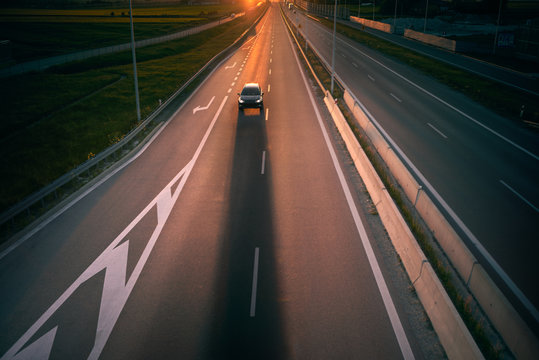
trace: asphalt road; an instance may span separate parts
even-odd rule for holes
[[[404,47],[408,48],[425,55],[438,60],[461,68],[519,90],[525,91],[534,95],[539,96],[539,77],[535,74],[529,74],[513,70],[456,53],[451,52],[410,39],[400,35],[386,33],[375,29],[365,28],[364,31]],[[362,29],[360,24],[350,21],[342,21],[342,23],[358,29]]]
[[[518,306],[522,309],[522,300],[529,301],[525,316],[536,327],[539,323],[539,293],[536,280],[539,268],[536,258],[539,248],[537,237],[539,229],[539,143],[537,134],[507,120],[458,93],[422,74],[374,51],[337,35],[335,59],[335,72],[365,106],[393,142],[393,147],[401,150],[402,157],[426,190],[434,196],[450,220],[459,228],[469,247],[513,301],[515,288],[522,292]],[[305,17],[299,12],[289,15],[294,22],[299,18],[308,39],[329,65],[332,60],[332,32],[311,19],[305,24]],[[504,272],[515,286],[511,289],[497,276]]]
[[[407,295],[395,292],[386,265],[378,263],[379,254],[369,227],[363,227],[366,211],[358,203],[358,191],[350,189],[350,167],[343,166],[346,156],[334,142],[302,71],[277,8],[273,6],[244,46],[220,66],[183,105],[140,152],[110,172],[4,252],[0,256],[0,359],[50,358],[55,359],[99,358],[106,359],[162,359],[251,358],[262,359],[423,358],[417,335],[410,330],[409,314],[401,312]],[[245,82],[259,82],[265,92],[264,109],[237,110],[236,94]]]

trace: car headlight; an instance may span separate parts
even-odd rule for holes
[[[239,98],[239,103],[244,103],[244,100],[240,99]]]
[[[258,103],[262,102],[262,98],[260,98],[255,101]]]

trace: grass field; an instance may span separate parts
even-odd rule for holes
[[[123,8],[95,9],[11,9],[13,8],[2,9],[0,17],[0,21],[9,21],[10,18],[26,18],[29,22],[34,18],[52,18],[66,17],[74,19],[78,18],[82,19],[86,18],[91,19],[101,19],[105,18],[113,21],[123,15],[129,22],[129,7]],[[183,17],[199,17],[201,16],[208,17],[228,16],[231,12],[238,12],[242,11],[241,5],[204,5],[182,6],[138,8],[136,6],[133,10],[133,17],[142,19]]]
[[[131,52],[128,51],[53,68],[46,72],[29,74],[0,80],[0,95],[7,106],[0,107],[0,118],[4,119],[1,125],[0,148],[0,212],[41,188],[123,137],[128,131],[137,125],[132,73]],[[229,45],[253,22],[255,14],[251,14],[196,35],[158,45],[137,49],[137,64],[142,117],[152,112],[158,105],[159,99],[165,99],[194,74],[210,59]]]
[[[13,61],[21,62],[79,51],[130,42],[129,9],[112,9],[56,10],[44,9],[0,9],[0,39],[11,41]],[[241,12],[242,8],[237,5],[210,5],[208,6],[183,6],[160,8],[142,8],[133,10],[135,37],[138,40],[155,37],[184,30],[235,13]]]

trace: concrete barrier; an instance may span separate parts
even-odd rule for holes
[[[539,359],[539,343],[536,337],[532,334],[527,325],[509,302],[493,282],[484,269],[480,264],[476,264],[470,276],[468,286],[493,324],[498,329],[503,329],[503,333],[499,330],[504,339],[511,349],[517,359]]]
[[[492,311],[485,311],[492,323],[506,342],[512,352],[522,359],[539,359],[539,342],[533,333],[484,271],[444,217],[430,199],[423,191],[415,179],[385,141],[380,141],[381,137],[375,130],[367,111],[363,111],[363,107],[347,89],[344,94],[345,103],[351,111],[361,127],[374,137],[375,146],[410,200],[421,209],[420,214],[428,220],[427,224],[433,232],[463,279],[467,280],[470,290],[474,295],[483,309],[489,307]],[[354,142],[358,142],[332,98],[327,96],[325,101],[346,144],[354,162],[358,167],[360,156],[364,152],[348,145]],[[381,194],[388,192],[383,189],[380,191],[369,191],[373,202],[377,205],[377,209],[380,214],[385,213],[382,209],[383,204]],[[414,268],[406,267],[411,279],[414,273]],[[401,249],[399,255],[404,259],[406,253]],[[390,222],[386,219],[384,225],[391,228]],[[458,331],[458,327],[453,327],[451,331]],[[393,242],[396,250],[399,244]],[[437,332],[444,333],[440,328]],[[468,358],[460,356],[456,358]]]
[[[433,35],[415,31],[410,29],[405,29],[404,34],[405,37],[410,38],[416,40],[448,50],[454,52],[456,51],[456,41]]]
[[[450,359],[482,359],[483,357],[481,353],[422,251],[376,172],[357,140],[337,105],[328,92],[324,100],[341,135],[360,175],[368,191],[395,249],[399,255],[407,273],[413,284],[419,297],[446,352]]]
[[[365,18],[359,18],[354,16],[350,16],[350,21],[356,22],[361,24],[367,27],[371,28],[388,33],[393,33],[394,30],[392,25],[376,21],[364,19]]]
[[[346,89],[344,99],[346,104],[368,136],[382,158],[407,195],[408,199],[412,202],[461,277],[467,284],[469,289],[515,356],[520,359],[539,359],[539,342],[531,330],[484,270],[456,232],[437,207],[427,193],[423,191],[413,176],[395,154],[372,123],[353,96]]]
[[[461,277],[466,281],[468,280],[474,265],[477,261],[450,224],[429,197],[424,191],[420,191],[416,200],[416,209],[432,232],[440,245]]]
[[[429,263],[425,263],[423,267],[421,276],[414,284],[417,293],[424,307],[427,312],[435,330],[441,339],[445,339],[442,343],[449,359],[478,359],[483,357],[466,327],[442,285],[439,281],[436,274]],[[474,346],[468,345],[472,342]]]

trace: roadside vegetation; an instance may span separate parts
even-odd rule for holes
[[[55,67],[44,72],[27,74],[0,80],[0,95],[4,105],[0,109],[1,126],[0,147],[0,213],[118,141],[137,125],[131,52],[127,51]],[[137,66],[142,119],[151,113],[159,104],[160,100],[164,101],[214,56],[234,42],[252,23],[263,8],[228,23],[189,37],[160,44],[137,49]]]
[[[416,217],[405,199],[406,197],[390,173],[365,134],[359,126],[344,102],[344,91],[340,84],[336,81],[333,94],[340,109],[366,154],[404,218],[452,301],[460,315],[486,359],[499,359],[503,357],[504,347],[501,343],[493,342],[488,333],[478,307],[473,304],[471,295],[465,292],[459,283],[458,276],[454,272],[447,260],[443,259],[441,252],[430,237],[421,222]],[[325,89],[330,89],[331,83],[331,74],[311,48],[307,48],[305,52],[308,61]],[[306,48],[304,38],[300,35],[296,36],[302,49]],[[306,64],[304,57],[299,58]],[[371,214],[375,215],[378,213],[374,210]]]
[[[42,9],[2,9],[0,16],[0,39],[11,41],[13,61],[19,62],[59,55],[96,48],[130,42],[130,29],[129,8],[115,8],[113,9],[74,9],[70,10]],[[239,13],[243,11],[241,6],[235,5],[181,6],[145,8],[134,8],[133,12],[135,27],[135,39],[142,40],[177,32],[226,17],[233,13]]]

